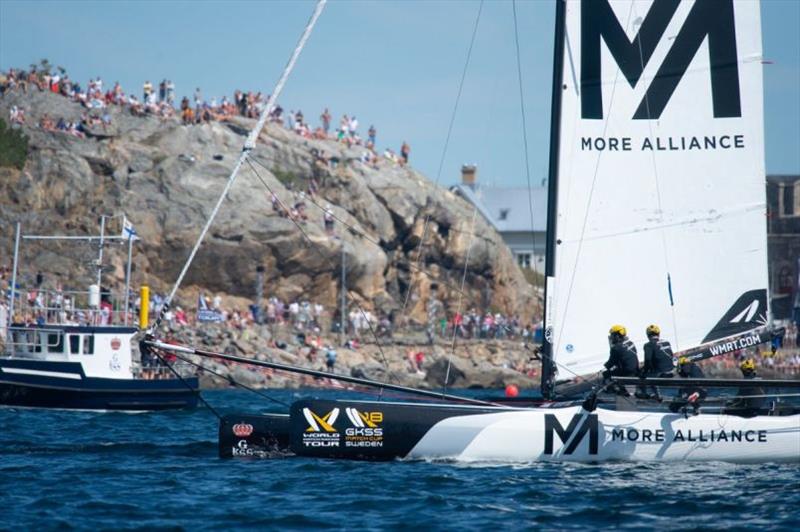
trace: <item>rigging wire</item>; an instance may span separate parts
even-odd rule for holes
[[[289,218],[294,224],[308,242],[310,246],[323,260],[328,260],[325,256],[313,242],[305,230],[301,227],[299,223],[290,216],[290,211],[280,198],[276,195],[266,182],[257,171],[250,160],[248,158],[247,162],[253,172],[261,183],[273,197],[277,199],[279,204]],[[364,319],[370,332],[373,337],[387,372],[387,377],[399,382],[390,369],[383,347],[371,322],[367,317],[366,313],[356,299],[351,295],[350,299],[354,303]],[[344,323],[345,317],[341,316],[341,322]],[[349,296],[353,292],[349,290],[347,292]],[[342,238],[342,244],[344,247],[344,241]]]
[[[254,393],[268,400],[282,405],[288,408],[290,404],[270,396],[257,389],[242,383],[236,380],[229,375],[224,375],[208,367],[183,357],[176,352],[172,354],[177,358],[202,370],[212,374],[224,380],[228,381],[231,385],[237,386]]]
[[[462,72],[455,101],[450,120],[446,137],[435,180],[433,185],[438,186],[449,145],[454,124],[463,88],[475,41],[483,7],[484,1],[481,0],[475,20],[466,58]],[[417,256],[415,260],[416,265],[418,268],[422,255],[422,250],[429,228],[431,215],[429,211],[425,218],[422,235],[417,247]],[[405,296],[403,305],[401,309],[401,315],[405,314],[410,296],[413,288],[413,283],[410,283]]]
[[[384,249],[378,240],[373,239],[363,230],[349,223],[342,218],[331,212],[331,216],[351,233],[355,236],[362,238],[367,242],[372,244],[382,250]],[[408,262],[396,261],[396,264],[405,266],[429,278],[446,286],[450,289],[460,294],[463,294],[458,287],[447,280],[442,280],[437,278],[430,272],[412,262]],[[254,162],[266,171],[273,173],[265,164],[252,154],[248,159]],[[307,194],[306,199],[323,213],[327,210],[321,205],[311,196]],[[459,233],[459,230],[451,227],[450,231],[454,233]]]
[[[148,348],[161,362],[164,365],[192,392],[196,395],[197,399],[201,402],[217,417],[219,421],[222,421],[222,417],[214,407],[203,398],[198,388],[193,388],[173,366],[174,365],[168,363],[164,357],[160,354],[158,349]]]
[[[531,259],[534,260],[536,245],[536,239],[534,223],[534,211],[531,184],[528,142],[527,136],[526,115],[525,111],[520,49],[516,5],[516,0],[512,0],[512,4],[514,25],[514,32],[516,52],[516,59],[518,79],[520,109],[522,122],[522,133],[524,148],[527,189],[529,208],[532,249]],[[534,272],[536,270],[534,264]]]
[[[471,223],[472,229],[470,236],[470,240],[468,244],[461,284],[461,289],[457,306],[456,315],[461,314],[462,306],[463,292],[471,254],[474,231],[477,214],[477,207],[474,207],[472,221]],[[447,363],[442,395],[444,397],[447,391],[448,382],[451,368],[452,358],[455,354],[455,349],[457,333],[457,328],[454,319],[453,321],[453,335],[450,354],[448,354]]]
[[[562,319],[562,323],[566,320],[574,285],[582,250],[590,212],[590,208],[593,200],[595,188],[597,181],[601,157],[603,152],[599,152],[597,156],[582,223],[580,236],[577,242],[577,247],[568,289],[567,290]],[[602,137],[605,137],[609,126],[611,110],[615,98],[617,83],[621,69],[617,69],[612,87],[609,107],[609,111],[604,113]],[[632,3],[626,23],[626,27],[630,24],[630,20],[632,15],[633,5]],[[554,346],[556,352],[559,346]],[[562,336],[559,334],[559,341]]]
[[[667,284],[671,315],[672,317],[673,333],[676,349],[680,346],[678,335],[677,321],[674,303],[670,264],[666,236],[666,231],[662,228],[659,232],[661,237],[661,241],[667,278]],[[653,176],[655,183],[659,225],[663,225],[664,219],[662,204],[661,191],[655,151],[651,149],[651,161],[653,169]],[[644,99],[647,112],[647,120],[648,130],[651,138],[653,138],[653,127],[649,99],[649,91],[645,91],[644,95]],[[644,81],[644,65],[642,45],[642,39],[637,39],[641,71],[641,81]]]
[[[269,97],[256,125],[249,133],[239,157],[213,210],[199,236],[172,289],[165,300],[158,315],[149,330],[149,334],[154,334],[170,307],[172,301],[184,278],[197,252],[221,207],[250,151],[254,148],[258,137],[274,107],[277,100],[297,60],[328,0],[319,0],[299,40],[272,93]]]

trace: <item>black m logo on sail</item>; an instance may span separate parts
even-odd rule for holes
[[[684,23],[646,92],[634,115],[633,119],[658,119],[704,40],[708,38],[710,61],[710,77],[714,118],[741,117],[741,108],[733,0],[696,0]],[[634,41],[630,42],[607,0],[581,0],[581,90],[582,118],[587,119],[603,119],[601,57],[601,39],[605,43],[631,87],[635,87],[678,7],[680,0],[655,0],[643,21]]]
[[[553,455],[554,439],[554,433],[557,433],[562,443],[567,444],[563,454],[568,455],[572,454],[588,432],[589,434],[589,455],[598,455],[599,426],[597,414],[575,414],[565,430],[561,425],[557,418],[554,414],[545,414],[545,445],[544,454],[549,455]]]

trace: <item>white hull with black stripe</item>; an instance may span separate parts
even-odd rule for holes
[[[43,326],[15,326],[9,329],[8,351],[0,357],[0,406],[84,410],[145,411],[193,408],[197,405],[198,377],[177,378],[163,372],[156,378],[142,378],[139,374],[139,364],[132,360],[131,339],[137,329],[131,327],[109,326],[76,326],[50,324]]]
[[[303,456],[376,460],[405,459],[503,463],[526,463],[542,461],[602,462],[607,461],[721,461],[742,463],[761,462],[800,462],[800,415],[743,417],[711,414],[690,415],[655,412],[616,411],[604,409],[588,412],[579,406],[523,409],[443,405],[439,404],[311,400],[293,403],[289,415],[254,416],[226,415],[220,426],[220,455],[224,457],[251,456],[269,456],[277,450]]]

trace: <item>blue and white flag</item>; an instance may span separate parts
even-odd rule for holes
[[[139,239],[138,235],[135,230],[131,222],[126,218],[128,217],[123,216],[123,224],[122,237],[125,239],[135,240]]]

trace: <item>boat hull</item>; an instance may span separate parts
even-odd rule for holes
[[[141,379],[116,379],[87,377],[79,364],[6,360],[0,364],[0,406],[61,409],[114,411],[149,411],[194,408],[197,404],[198,378],[145,380]]]
[[[432,459],[465,462],[520,463],[546,461],[602,462],[607,461],[723,461],[743,463],[754,462],[800,462],[800,415],[744,417],[702,414],[696,416],[658,412],[598,410],[589,413],[580,407],[513,409],[428,404],[310,400],[293,403],[289,415],[269,424],[272,445],[283,439],[292,453],[303,456],[379,460],[404,459]],[[241,456],[243,446],[256,456],[264,437],[258,425],[260,417],[230,415],[222,423],[220,429],[220,456]]]

